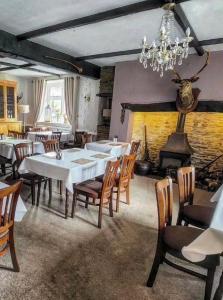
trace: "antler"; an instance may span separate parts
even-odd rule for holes
[[[182,79],[178,72],[174,69],[172,69],[173,73],[175,74],[177,78],[171,80],[174,81],[172,82],[179,83]]]
[[[48,56],[44,56],[45,58],[49,58],[50,59],[64,62],[71,65],[73,67],[80,73],[84,72],[83,71],[83,68],[79,67],[76,65],[66,60],[54,57]]]
[[[203,66],[194,76],[192,76],[190,80],[192,81],[196,79],[197,79],[198,75],[199,74],[206,68],[209,63],[210,52],[208,51],[206,51],[206,56],[207,54],[205,64]]]

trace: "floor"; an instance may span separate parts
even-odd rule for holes
[[[109,218],[106,208],[104,212],[103,226],[101,230],[96,227],[97,221],[97,210],[93,206],[88,209],[78,206],[76,217],[65,220],[62,216],[64,205],[55,184],[52,204],[50,208],[47,201],[48,195],[43,193],[40,208],[32,207],[29,199],[26,203],[28,211],[22,222],[16,224],[15,231],[16,247],[19,264],[21,269],[20,274],[4,270],[0,270],[0,299],[40,300],[51,299],[111,300],[173,300],[194,300],[203,299],[204,289],[204,282],[174,269],[164,264],[160,268],[154,288],[146,288],[145,283],[152,264],[155,250],[157,234],[157,215],[154,188],[155,180],[136,176],[131,185],[131,205],[129,206],[123,203],[119,214],[115,214],[114,218]],[[209,203],[208,200],[212,194],[199,190],[196,193],[196,201]],[[10,266],[10,259],[8,255],[0,259],[2,264]],[[24,189],[22,196],[27,199],[28,190]],[[219,269],[214,285],[218,284],[219,274]],[[175,186],[174,191],[176,200],[177,194]]]

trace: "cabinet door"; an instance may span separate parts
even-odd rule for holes
[[[3,85],[0,85],[0,119],[4,119],[5,116],[4,115],[5,104],[4,99],[4,89]]]
[[[16,118],[15,103],[15,87],[9,86],[7,86],[7,117],[8,119],[12,119]]]

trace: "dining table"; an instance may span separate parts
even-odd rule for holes
[[[114,156],[119,157],[124,156],[122,155],[129,154],[130,152],[131,146],[129,143],[125,142],[119,142],[108,140],[101,140],[99,141],[87,143],[85,145],[85,149],[89,150],[98,151],[105,153],[108,153]]]
[[[73,185],[101,175],[105,173],[106,163],[110,160],[114,160],[117,158],[111,155],[90,150],[77,148],[70,148],[72,149],[61,150],[62,158],[57,160],[55,152],[51,152],[34,156],[26,157],[22,162],[18,170],[20,174],[21,173],[29,172],[33,172],[39,175],[57,180],[63,181],[65,186],[69,192],[73,193]]]
[[[21,197],[20,195],[17,202],[17,204],[15,214],[15,221],[17,222],[21,222],[27,211],[26,207],[25,206]],[[0,182],[0,190],[9,186],[9,185],[3,182]],[[3,202],[3,210],[4,212],[4,208],[6,199],[4,197]]]
[[[28,139],[34,142],[36,139],[36,135],[41,135],[42,137],[42,135],[46,136],[47,139],[50,139],[54,132],[52,131],[35,131],[37,132],[32,131],[27,133],[27,139]],[[73,139],[73,138],[72,134],[69,132],[62,132],[60,141],[63,142],[70,142],[68,141]]]
[[[207,255],[222,254],[223,252],[223,183],[209,201],[213,202],[217,202],[213,217],[209,228],[205,230],[202,234],[186,247],[183,247],[182,252],[183,256],[190,261],[195,262],[199,262],[204,260]],[[219,285],[215,293],[214,300],[223,300],[223,270],[220,280]]]
[[[9,138],[5,138],[1,140],[0,141],[0,156],[4,157],[11,160],[12,160],[13,163],[16,159],[15,155],[14,146],[15,145],[22,143],[31,143],[32,141],[28,139],[21,139]],[[36,153],[40,153],[40,154],[45,152],[43,144],[40,142],[34,142],[33,145],[33,152]]]

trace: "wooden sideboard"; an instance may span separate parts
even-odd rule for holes
[[[17,118],[17,83],[14,81],[0,80],[0,133],[8,134],[8,130],[21,131],[22,129],[22,122],[18,121]]]

